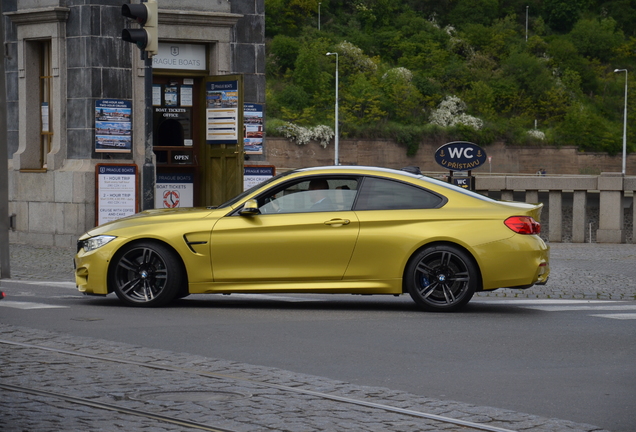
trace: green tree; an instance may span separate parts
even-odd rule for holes
[[[386,112],[381,109],[381,93],[379,92],[377,83],[368,79],[366,75],[362,74],[358,74],[349,80],[349,85],[342,90],[341,97],[340,112],[342,116],[342,121],[354,125],[374,124],[386,117]]]
[[[298,39],[283,35],[276,35],[268,45],[268,58],[272,60],[269,62],[271,66],[270,73],[283,74],[294,68],[300,49],[300,42]]]
[[[542,15],[546,23],[554,30],[560,32],[568,32],[577,21],[581,13],[586,10],[589,2],[589,0],[544,0],[543,5],[543,10]]]
[[[574,45],[580,54],[590,57],[598,59],[604,62],[608,62],[613,58],[615,51],[622,43],[624,39],[623,32],[617,29],[616,21],[612,17],[600,20],[594,19],[582,19],[576,23],[569,35]]]

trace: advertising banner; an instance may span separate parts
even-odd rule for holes
[[[264,134],[263,113],[263,105],[259,104],[244,104],[244,149],[246,154],[263,154],[263,138]]]
[[[238,131],[239,125],[239,109],[238,105],[239,95],[239,85],[238,81],[217,81],[206,83],[206,142],[209,144],[238,144],[239,135]]]
[[[96,225],[99,225],[135,214],[138,210],[137,189],[137,166],[128,164],[122,165],[98,164],[96,168]]]
[[[132,150],[132,127],[131,116],[132,110],[130,101],[110,99],[104,99],[95,101],[95,152],[125,153],[130,153]]]
[[[155,190],[155,208],[162,208],[193,207],[194,187],[194,174],[157,174]]]
[[[263,165],[264,166],[244,166],[244,191],[259,184],[267,180],[275,175],[275,167]]]

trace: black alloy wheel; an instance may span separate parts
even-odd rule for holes
[[[171,250],[161,244],[149,242],[131,244],[116,255],[111,267],[109,282],[119,299],[128,305],[137,306],[162,306],[167,304],[177,297],[181,286],[184,282],[182,266],[179,260]]]
[[[422,309],[430,311],[455,311],[467,304],[472,297],[476,289],[479,273],[473,260],[466,252],[450,245],[439,245],[424,249],[411,258],[406,270],[405,281],[408,291],[412,298]]]

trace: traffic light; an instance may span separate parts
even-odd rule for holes
[[[124,29],[122,32],[122,40],[129,42],[136,43],[139,48],[146,51],[150,56],[157,55],[158,51],[158,8],[156,0],[149,0],[140,4],[124,4],[122,7],[122,16],[135,20],[143,28],[137,29]]]

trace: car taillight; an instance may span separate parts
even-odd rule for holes
[[[519,234],[539,234],[541,230],[540,222],[535,221],[532,217],[526,216],[512,216],[505,220],[505,225],[513,231]]]

